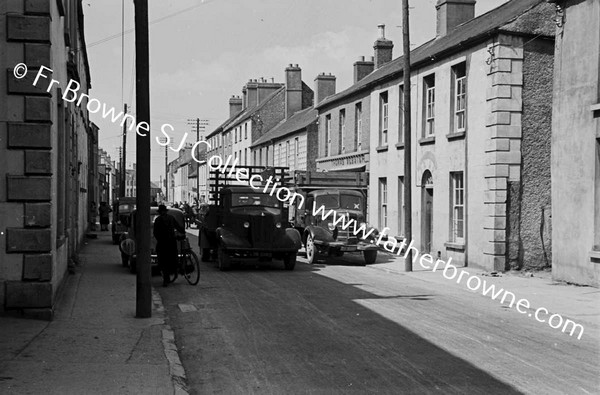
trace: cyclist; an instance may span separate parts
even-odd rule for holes
[[[156,249],[159,267],[163,277],[163,287],[168,286],[169,280],[169,275],[173,273],[177,269],[178,251],[175,231],[185,234],[185,230],[177,221],[174,217],[168,214],[168,210],[165,205],[159,205],[158,210],[159,216],[155,219],[153,227],[153,234],[157,241]]]

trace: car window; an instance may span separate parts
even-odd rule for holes
[[[129,204],[120,204],[119,207],[119,211],[123,212],[127,212],[132,211],[135,209],[135,205]]]
[[[261,206],[277,208],[279,207],[279,200],[275,196],[271,196],[266,194],[256,194],[246,193],[248,194],[240,193],[233,193],[232,196],[232,207],[253,206]]]
[[[344,209],[353,210],[362,210],[363,205],[362,204],[362,199],[360,196],[350,195],[341,194],[340,197],[340,208]]]

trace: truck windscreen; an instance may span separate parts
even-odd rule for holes
[[[259,206],[268,207],[279,208],[280,202],[275,196],[271,196],[267,194],[251,194],[233,193],[232,196],[232,207],[251,206]]]

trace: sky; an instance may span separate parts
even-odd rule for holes
[[[208,134],[229,117],[229,97],[241,94],[241,89],[249,79],[274,78],[276,82],[284,82],[284,68],[291,63],[300,65],[304,82],[312,87],[316,76],[322,72],[331,73],[337,77],[336,90],[340,92],[352,85],[353,63],[361,56],[373,56],[373,43],[378,37],[378,24],[386,24],[385,36],[394,42],[393,59],[402,54],[401,0],[149,0],[151,135],[160,136],[161,125],[169,123],[174,127],[173,138],[177,145],[188,132],[187,142],[194,143],[196,139],[188,120],[199,118],[209,122],[205,129]],[[121,108],[127,102],[135,116],[135,80],[134,13],[133,0],[83,0],[87,49],[90,66],[92,88],[89,95],[109,107]],[[410,0],[410,41],[413,48],[435,37],[436,0]],[[99,128],[99,146],[108,152],[114,160],[118,159],[118,148],[122,141],[122,129],[97,113],[90,118]],[[165,149],[152,141],[152,181],[164,175]],[[494,8],[508,0],[478,0],[475,9],[476,17]],[[128,132],[127,163],[130,168],[135,161],[135,132]],[[169,151],[169,162],[177,157],[177,153]]]

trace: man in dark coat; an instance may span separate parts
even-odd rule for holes
[[[156,249],[159,267],[162,273],[163,279],[163,286],[167,287],[170,275],[176,270],[177,266],[178,252],[176,236],[176,230],[185,234],[185,229],[180,226],[174,217],[168,214],[168,210],[165,205],[159,205],[158,210],[159,216],[155,219],[153,227],[153,234],[157,241]]]

